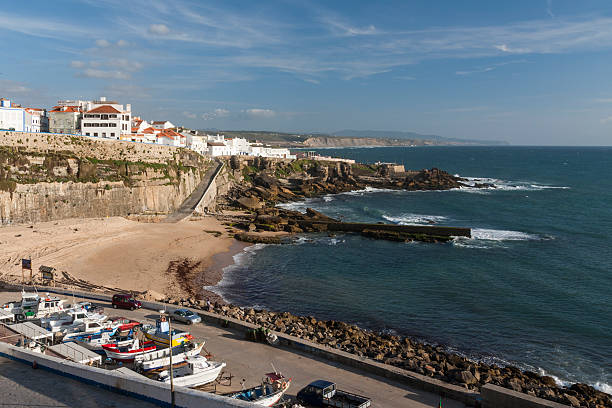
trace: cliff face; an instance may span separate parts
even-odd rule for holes
[[[211,162],[192,151],[156,145],[92,140],[85,138],[60,136],[47,144],[46,140],[57,135],[39,134],[19,134],[23,139],[14,140],[15,134],[7,135],[3,132],[0,136],[0,224],[27,223],[77,217],[123,216],[133,214],[163,214],[172,212],[187,198],[200,182]]]
[[[200,181],[199,172],[189,171],[177,176],[177,183],[168,183],[158,180],[145,180],[133,186],[126,186],[122,181],[78,182],[47,182],[32,184],[16,184],[13,192],[0,191],[0,224],[31,223],[67,218],[81,218],[115,216],[123,216],[133,214],[147,214],[168,213],[176,209],[195,188]]]

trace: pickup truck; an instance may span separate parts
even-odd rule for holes
[[[321,407],[354,408],[365,408],[370,407],[371,403],[369,398],[344,391],[336,389],[336,383],[323,380],[318,380],[311,383],[298,392],[297,397],[298,401],[314,406]]]

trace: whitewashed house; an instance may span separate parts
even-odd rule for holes
[[[207,155],[212,156],[210,157],[225,156],[230,156],[231,154],[230,148],[225,144],[220,142],[207,142]]]
[[[151,125],[155,128],[158,129],[169,129],[177,127],[169,121],[153,121]]]
[[[201,135],[195,135],[189,132],[183,132],[182,135],[185,136],[186,142],[186,147],[203,155],[207,154],[207,149],[208,149],[206,137]]]
[[[131,105],[127,104],[125,108],[116,102],[112,101],[108,101],[102,96],[99,101],[90,102],[87,106],[88,110],[83,114],[82,125],[82,135],[115,139],[119,140],[122,135],[131,133]]]
[[[34,108],[25,108],[25,131],[38,133],[41,132],[49,132],[49,123],[46,110]]]
[[[225,138],[225,143],[230,149],[231,155],[251,155],[251,148],[250,144],[246,139],[242,138]]]
[[[0,129],[5,130],[25,131],[25,111],[23,108],[14,106],[9,99],[0,98]]]
[[[186,145],[186,138],[185,136],[170,129],[166,129],[161,131],[157,134],[157,144],[168,145],[166,146],[185,147]]]

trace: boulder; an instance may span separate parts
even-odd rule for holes
[[[258,198],[254,197],[251,197],[245,196],[240,198],[236,201],[243,207],[249,209],[257,209],[262,207],[262,203],[261,202]]]

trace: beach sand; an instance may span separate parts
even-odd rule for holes
[[[66,272],[75,279],[80,279],[95,285],[125,290],[144,291],[176,298],[191,296],[202,297],[201,286],[215,284],[222,278],[222,268],[233,262],[232,256],[246,246],[236,243],[222,223],[211,216],[193,220],[185,220],[175,224],[138,222],[119,217],[59,220],[31,225],[19,225],[0,228],[0,278],[5,281],[21,282],[21,258],[31,258],[35,277],[41,264]]]

